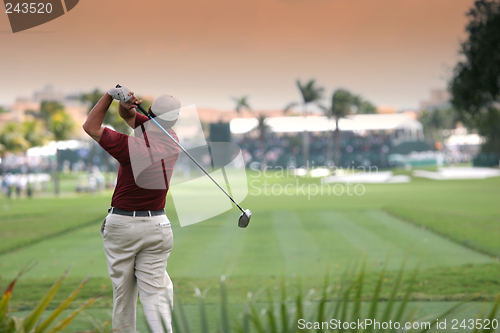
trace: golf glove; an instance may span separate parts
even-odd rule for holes
[[[109,90],[108,93],[111,96],[115,99],[123,102],[127,102],[132,96],[133,95],[129,95],[130,91],[128,88],[121,86],[118,84],[116,87]]]

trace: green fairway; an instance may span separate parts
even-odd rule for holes
[[[366,254],[368,258],[367,267],[371,269],[377,268],[390,251],[391,257],[388,269],[398,269],[408,252],[407,266],[414,267],[419,262],[422,269],[437,267],[454,266],[472,263],[477,264],[496,262],[493,258],[466,248],[432,232],[391,216],[381,210],[357,211],[284,211],[262,212],[254,210],[254,225],[245,230],[235,227],[233,213],[227,213],[210,221],[183,228],[174,228],[175,245],[168,268],[171,277],[190,278],[216,278],[222,275],[233,277],[264,277],[299,274],[303,276],[323,276],[329,264],[344,268],[353,257],[359,258]],[[95,276],[107,277],[107,272],[98,223],[92,224],[0,256],[3,277],[9,279],[15,277],[23,263],[36,259],[39,263],[26,277],[34,276],[56,278],[68,267],[72,266],[71,275],[82,276],[91,273]]]
[[[321,195],[299,192],[300,185],[320,184],[319,179],[284,177],[264,178],[249,172],[249,181],[254,181],[242,206],[252,209],[253,217],[248,229],[237,228],[238,211],[234,209],[204,222],[180,228],[170,195],[167,200],[167,213],[174,227],[174,248],[168,264],[168,271],[185,303],[194,303],[193,288],[217,288],[219,277],[224,274],[229,278],[228,289],[230,303],[241,304],[248,290],[254,292],[267,285],[277,292],[282,275],[292,285],[300,275],[306,288],[320,288],[325,272],[330,271],[336,280],[350,263],[367,258],[366,296],[372,292],[381,266],[389,254],[387,282],[390,286],[404,260],[408,270],[420,267],[414,299],[429,300],[459,300],[470,294],[476,299],[491,299],[500,289],[500,265],[497,257],[500,250],[500,213],[496,206],[500,193],[500,179],[452,181],[440,182],[418,179],[408,184],[365,184],[364,195],[337,195],[326,192]],[[61,301],[88,273],[94,276],[84,289],[80,300],[93,296],[104,288],[103,298],[94,306],[108,308],[112,305],[111,291],[99,228],[109,206],[111,191],[98,195],[72,195],[59,198],[1,199],[0,240],[0,287],[4,288],[26,263],[34,260],[39,263],[20,280],[14,294],[13,305],[30,308],[65,269],[71,267],[69,275],[56,299]],[[290,184],[288,188],[294,195],[266,195],[264,182],[281,186]],[[217,302],[217,292],[210,292],[208,302]]]
[[[76,197],[48,198],[36,198],[31,200],[23,199],[14,199],[8,200],[3,197],[0,201],[1,216],[0,223],[0,253],[7,252],[32,243],[44,238],[56,235],[61,233],[84,225],[93,224],[101,218],[109,205],[110,200],[100,196],[81,195]]]
[[[318,194],[314,195],[302,194],[299,189],[303,185],[314,184],[320,185],[320,179],[284,177],[275,178],[255,177],[255,174],[250,174],[250,195],[245,201],[246,206],[257,207],[261,210],[292,210],[311,211],[328,209],[333,210],[384,210],[405,220],[426,227],[464,245],[484,252],[496,257],[500,257],[500,243],[498,239],[500,232],[500,209],[498,209],[498,200],[500,196],[500,177],[481,180],[463,180],[437,181],[417,178],[413,178],[411,183],[395,184],[365,184],[364,194],[360,196],[353,194],[353,185],[349,196],[346,189],[342,195],[335,195],[331,184],[329,194],[326,187],[322,195]],[[271,193],[272,184],[279,184],[283,187],[290,183],[289,192],[299,194],[288,196],[284,195],[276,196]],[[267,181],[267,196],[264,189]]]

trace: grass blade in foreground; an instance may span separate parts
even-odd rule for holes
[[[31,269],[37,263],[29,263],[20,271],[14,279],[9,285],[3,295],[1,300],[0,301],[0,324],[4,324],[3,323],[6,319],[8,309],[10,301],[12,297],[12,292],[15,285],[18,280],[23,274]]]
[[[209,325],[205,307],[204,302],[206,291],[202,294],[199,288],[195,287],[195,292],[198,298],[199,302],[200,315],[201,323],[201,333],[209,333]]]
[[[23,269],[13,281],[9,285],[0,302],[0,332],[5,333],[23,333],[27,332],[38,333],[43,333],[62,312],[67,309],[77,296],[89,278],[87,277],[45,320],[34,329],[33,328],[36,323],[39,319],[58,290],[63,280],[69,271],[67,269],[64,273],[47,292],[38,303],[34,310],[29,314],[27,318],[11,317],[8,312],[8,308],[14,286],[19,277],[28,269]],[[49,333],[56,333],[67,327],[79,313],[94,303],[98,296],[87,301],[50,330]]]
[[[69,271],[69,267],[54,285],[49,289],[29,316],[25,320],[24,324],[24,328],[25,332],[30,332],[33,327],[38,319],[45,310],[48,305],[57,292],[61,285],[63,280],[67,275]]]
[[[40,333],[44,332],[55,319],[71,304],[78,295],[81,290],[90,278],[89,275],[78,287],[78,288],[71,293],[51,314],[48,318],[39,325],[38,325],[34,331],[34,333]]]
[[[64,319],[52,329],[47,333],[57,333],[61,331],[65,328],[75,319],[77,315],[87,308],[96,301],[99,297],[100,296],[97,296],[87,301],[81,306],[67,317]]]
[[[389,327],[370,325],[363,328],[339,325],[335,328],[325,327],[326,320],[324,312],[335,314],[329,319],[340,319],[340,323],[364,322],[368,319],[375,319],[378,314],[377,308],[382,292],[387,263],[385,262],[376,283],[371,300],[365,304],[369,311],[363,311],[364,303],[362,297],[362,291],[366,285],[364,263],[357,274],[349,270],[349,274],[342,276],[340,285],[336,290],[329,284],[328,274],[325,278],[323,289],[320,293],[318,298],[309,301],[314,292],[310,291],[304,296],[301,286],[301,280],[297,278],[297,295],[288,301],[286,282],[282,279],[282,285],[280,309],[276,308],[272,295],[268,288],[267,302],[259,313],[255,302],[256,298],[249,293],[244,309],[242,320],[237,326],[235,332],[246,333],[252,332],[261,333],[325,332],[362,332],[381,333],[389,331]],[[391,288],[389,298],[385,308],[381,315],[384,319],[378,322],[390,322],[404,324],[399,328],[391,328],[392,332],[415,332],[415,328],[405,329],[404,323],[411,323],[432,318],[427,326],[421,326],[417,333],[426,333],[436,325],[436,319],[446,318],[462,306],[465,302],[457,304],[438,316],[430,316],[423,318],[416,318],[417,307],[407,309],[418,272],[417,268],[413,270],[401,302],[395,302],[401,292],[405,263],[404,261]],[[220,283],[221,307],[221,326],[218,332],[231,333],[229,323],[230,319],[224,277]],[[197,289],[196,293],[200,298],[200,316],[206,318],[201,320],[201,333],[208,333],[209,329],[204,301],[205,296]],[[189,333],[186,318],[181,303],[175,307],[180,311],[187,330],[176,325],[173,331],[177,333]],[[497,317],[500,306],[500,293],[499,293],[487,318],[491,320]],[[329,297],[337,295],[335,299],[330,301]],[[331,310],[326,311],[331,305]],[[303,325],[309,322],[309,326]],[[305,316],[310,320],[306,321]]]

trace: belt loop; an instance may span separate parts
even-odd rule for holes
[[[152,216],[151,211],[148,210],[149,217],[151,217]]]
[[[136,217],[136,211],[134,209],[133,213],[133,217]]]
[[[110,212],[112,214],[114,214],[114,207],[111,207]]]

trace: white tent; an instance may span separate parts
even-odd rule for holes
[[[445,140],[446,145],[451,146],[473,145],[480,145],[484,143],[485,139],[477,134],[454,134],[449,137]]]
[[[72,149],[86,148],[90,148],[90,144],[88,142],[79,140],[68,140],[64,141],[52,141],[48,144],[44,146],[40,146],[31,148],[27,150],[27,156],[31,157],[32,156],[48,156],[55,155],[57,149],[61,150]]]
[[[378,130],[402,130],[407,136],[415,138],[422,137],[423,126],[420,122],[404,114],[362,114],[358,115],[353,115],[340,119],[338,128],[342,131],[353,131],[358,132]],[[335,120],[322,116],[311,116],[307,117],[297,116],[295,117],[271,117],[266,119],[266,123],[274,133],[280,133],[301,132],[307,129],[310,132],[321,132],[335,130]],[[257,118],[237,118],[230,121],[230,126],[231,132],[235,134],[241,134],[246,133],[256,128],[258,124]]]

